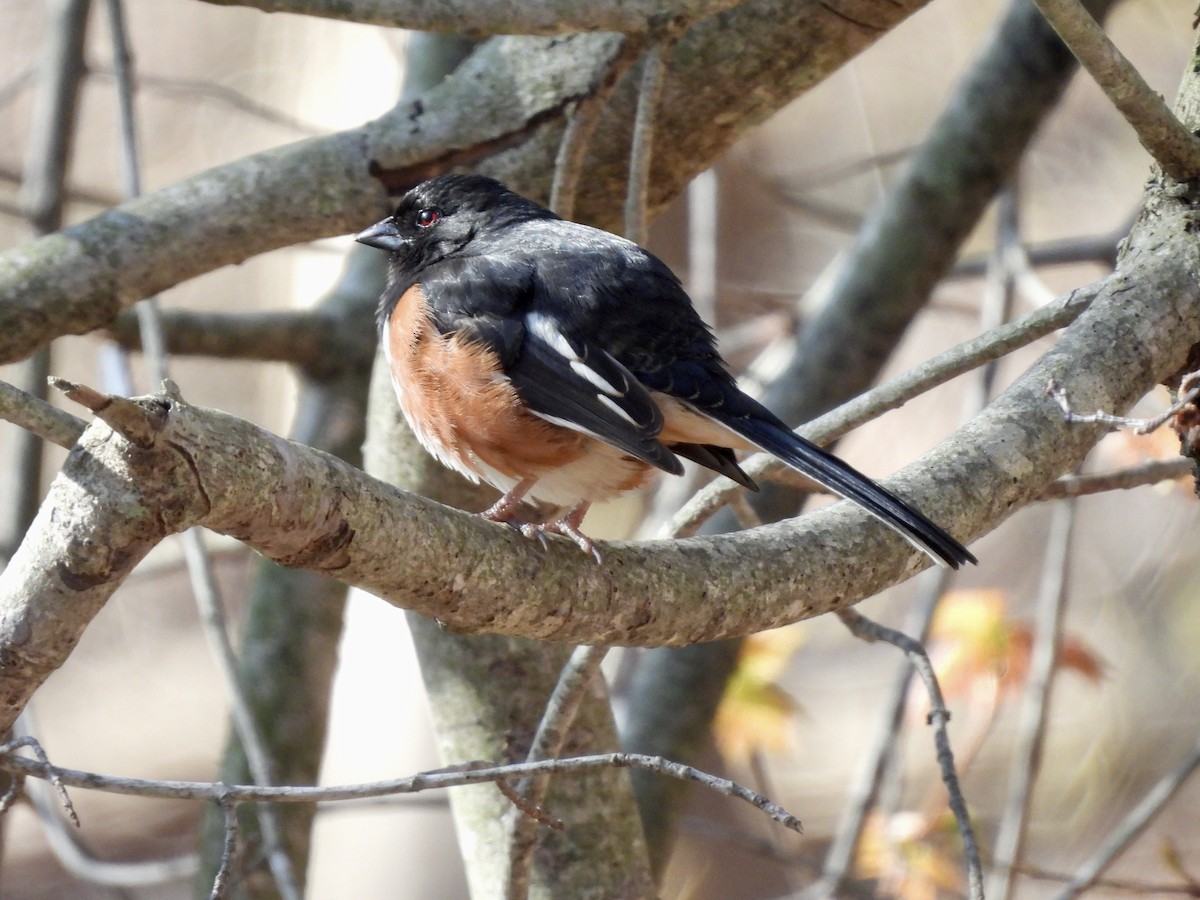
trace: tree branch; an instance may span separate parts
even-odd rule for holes
[[[916,571],[923,562],[909,546],[843,503],[797,520],[725,537],[610,545],[602,568],[558,540],[544,551],[507,529],[397,491],[322,453],[285,441],[241,420],[160,396],[134,401],[159,429],[148,443],[124,440],[105,424],[93,423],[69,457],[33,527],[0,580],[0,726],[19,711],[36,685],[64,661],[82,629],[137,561],[165,534],[198,524],[236,537],[282,564],[315,569],[466,631],[489,631],[578,643],[684,644],[764,630],[848,605]],[[1069,425],[1043,391],[1046,382],[1060,380],[1081,405],[1123,410],[1180,364],[1200,323],[1200,255],[1193,241],[1193,199],[1179,191],[1152,190],[1117,273],[1050,352],[991,406],[891,485],[965,539],[979,535],[1040,494],[1059,472],[1079,464],[1104,429]]]
[[[310,377],[320,380],[369,365],[375,351],[375,330],[372,324],[373,303],[364,307],[366,315],[357,317],[352,325],[320,308],[309,310],[280,310],[244,313],[212,313],[187,310],[163,310],[160,315],[166,348],[171,354],[205,356],[213,358],[290,363],[298,366]],[[111,337],[127,350],[141,349],[139,321],[131,311],[121,313],[106,330]]]
[[[481,4],[473,0],[204,0],[215,5],[252,7],[269,13],[284,12],[396,27],[425,32],[440,32],[476,37],[500,34],[560,35],[582,32],[602,31],[635,34],[651,31],[672,20],[697,20],[737,5],[741,0],[568,0],[530,3],[498,2]]]
[[[1169,109],[1162,97],[1149,86],[1129,61],[1109,40],[1100,26],[1078,0],[1032,0],[1108,97],[1134,129],[1140,142],[1166,173],[1178,181],[1188,181],[1200,175],[1200,142]]]
[[[745,801],[791,831],[802,831],[800,819],[760,794],[734,782],[663,758],[627,753],[613,753],[501,765],[487,762],[465,763],[392,780],[337,786],[268,786],[142,779],[111,776],[59,767],[42,760],[15,755],[12,743],[1,748],[0,769],[23,775],[49,779],[63,785],[139,797],[166,799],[198,799],[224,803],[253,802],[307,803],[349,801],[542,775],[576,775],[607,768],[630,768],[647,770],[668,777],[697,782],[723,795]]]
[[[0,363],[20,358],[58,335],[87,332],[110,322],[122,308],[184,280],[279,247],[353,231],[389,210],[388,192],[401,192],[424,178],[455,167],[471,166],[510,182],[514,188],[543,198],[548,192],[551,166],[568,109],[601,88],[623,41],[613,34],[585,34],[561,38],[495,38],[480,47],[453,75],[418,98],[357,129],[296,143],[217,167],[0,257]],[[669,62],[659,127],[673,139],[661,144],[653,160],[651,210],[659,208],[743,133],[881,36],[882,31],[865,32],[841,20],[820,4],[795,4],[782,0],[754,0],[696,24],[681,37]],[[579,197],[579,218],[612,228],[619,222],[636,96],[632,85],[624,85],[607,109],[592,145],[590,175]],[[880,8],[884,30],[922,6],[927,0],[902,0]]]
[[[88,424],[81,419],[5,382],[0,382],[0,419],[8,421],[49,442],[68,449],[74,445]]]

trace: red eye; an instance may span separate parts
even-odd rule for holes
[[[435,208],[423,208],[417,212],[416,219],[416,225],[420,228],[428,228],[432,226],[440,220],[441,214],[439,210]]]

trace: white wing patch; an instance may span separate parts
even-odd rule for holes
[[[581,359],[577,358],[570,361],[571,369],[578,375],[586,380],[602,392],[610,397],[620,397],[625,392],[617,388]],[[602,401],[608,398],[600,397]]]

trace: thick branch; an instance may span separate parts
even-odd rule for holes
[[[502,527],[398,491],[325,454],[286,441],[233,417],[159,397],[138,401],[165,424],[148,447],[128,443],[102,423],[92,424],[72,453],[27,538],[0,579],[0,659],[3,663],[0,727],[22,707],[35,686],[63,661],[89,619],[140,558],[167,533],[197,524],[231,535],[285,565],[319,570],[464,631],[488,631],[579,643],[682,644],[750,633],[842,608],[916,571],[922,561],[913,549],[844,503],[796,520],[722,537],[610,545],[602,567],[559,540],[545,550]],[[1102,432],[1096,426],[1069,426],[1043,390],[1057,379],[1082,406],[1124,410],[1165,375],[1178,369],[1200,324],[1200,253],[1192,241],[1194,198],[1177,192],[1152,194],[1117,274],[1047,355],[987,410],[891,485],[963,538],[979,535],[1037,496],[1057,474],[1078,464]]]
[[[476,0],[204,0],[215,5],[252,7],[267,12],[288,12],[371,24],[386,25],[426,32],[439,32],[476,37],[498,34],[569,34],[577,32],[607,31],[631,34],[653,30],[672,20],[693,21],[734,6],[739,0],[576,0],[531,3],[515,1],[480,3]]]
[[[0,363],[21,358],[60,334],[86,332],[111,322],[121,309],[184,280],[279,247],[356,230],[388,210],[387,195],[449,168],[471,166],[505,179],[521,191],[544,197],[567,109],[599,88],[621,43],[613,34],[587,34],[563,38],[496,38],[483,45],[450,78],[421,97],[357,129],[289,145],[212,169],[0,257]],[[852,57],[926,2],[910,0],[872,7],[878,30],[861,28],[820,4],[796,4],[781,0],[756,0],[698,23],[680,39],[669,62],[659,129],[673,140],[660,143],[653,160],[651,210],[659,208],[743,133]],[[631,84],[618,92],[598,129],[579,206],[580,218],[610,227],[618,224],[636,96]]]

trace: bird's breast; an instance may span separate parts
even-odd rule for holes
[[[399,299],[384,330],[383,343],[396,395],[405,417],[421,444],[438,460],[475,481],[485,481],[505,491],[526,478],[537,478],[540,484],[531,493],[532,497],[563,505],[623,491],[643,481],[642,465],[630,466],[615,449],[580,432],[543,420],[528,410],[502,368],[499,357],[488,346],[437,330],[420,285],[415,285]]]

